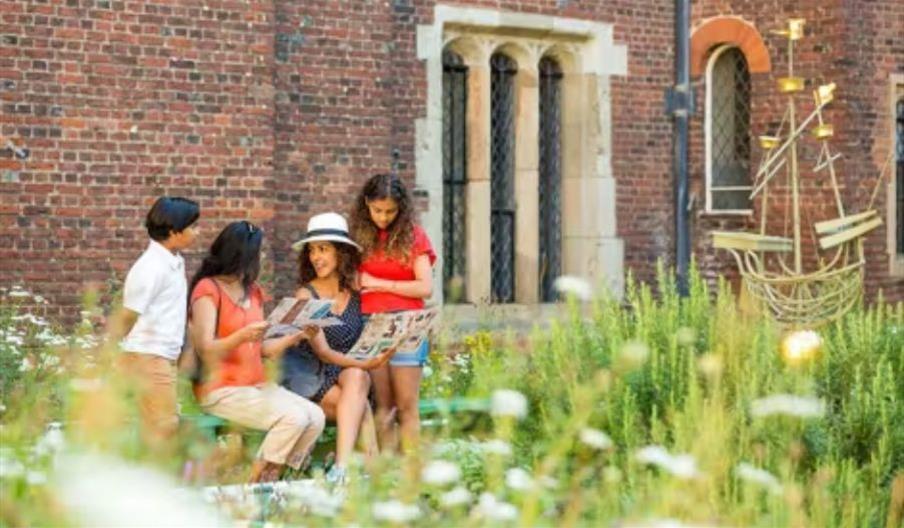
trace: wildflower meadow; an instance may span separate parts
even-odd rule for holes
[[[725,283],[714,288],[692,274],[689,297],[679,298],[671,275],[661,271],[656,285],[628,282],[624,299],[595,294],[574,279],[559,283],[567,298],[555,318],[526,332],[489,325],[468,333],[454,332],[455,320],[444,320],[422,384],[422,399],[486,401],[485,408],[425,415],[420,449],[406,455],[383,454],[366,463],[358,460],[344,486],[326,486],[322,471],[333,443],[327,434],[317,447],[312,464],[287,480],[252,488],[242,484],[258,438],[243,431],[222,431],[210,438],[186,419],[172,452],[152,456],[141,449],[128,394],[110,365],[116,352],[94,333],[103,310],[87,295],[82,324],[63,332],[35,314],[42,301],[21,288],[3,290],[0,331],[0,526],[605,526],[900,527],[904,510],[904,306],[876,300],[819,329],[783,329],[740,304]],[[184,417],[199,413],[186,386],[180,404]]]

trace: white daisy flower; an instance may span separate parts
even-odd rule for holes
[[[478,505],[474,508],[476,513],[490,520],[499,521],[511,521],[516,519],[518,515],[518,511],[516,507],[509,503],[499,500],[493,495],[485,491],[480,497]]]
[[[743,480],[760,485],[766,488],[770,491],[777,494],[782,492],[782,486],[778,479],[768,471],[756,467],[750,464],[741,462],[735,467],[735,471],[738,477]]]
[[[60,452],[65,446],[65,438],[62,429],[62,424],[58,422],[51,422],[46,427],[44,435],[38,441],[34,447],[34,452],[40,456],[47,454],[55,454]]]
[[[26,473],[26,481],[28,484],[33,486],[46,484],[47,480],[47,477],[45,473],[39,471],[31,470]]]
[[[458,486],[450,491],[443,493],[440,497],[439,501],[442,506],[449,508],[470,503],[472,499],[472,494],[467,489],[462,486]]]
[[[511,445],[503,440],[495,439],[483,443],[481,446],[484,452],[502,456],[511,456],[513,451]]]
[[[583,428],[579,434],[580,441],[592,448],[600,450],[610,449],[613,445],[612,440],[604,432],[591,428]]]
[[[26,470],[25,466],[18,460],[14,458],[5,456],[0,456],[0,480],[17,478],[25,474]]]
[[[316,481],[308,480],[306,481],[296,481],[289,483],[286,489],[286,495],[296,499],[314,515],[322,517],[335,517],[338,513],[345,499],[343,492],[331,492],[320,485]]]
[[[493,392],[491,399],[491,413],[495,416],[512,416],[519,419],[527,416],[528,404],[526,397],[518,391],[506,389],[501,389]]]
[[[777,414],[804,418],[813,417],[819,417],[825,414],[825,405],[823,401],[818,398],[785,394],[777,394],[768,397],[755,400],[751,403],[751,414],[755,417],[763,417]]]
[[[570,276],[564,275],[555,279],[554,284],[554,288],[561,294],[568,296],[573,296],[582,301],[590,301],[593,297],[593,289],[589,282],[582,278],[575,276]]]
[[[522,491],[526,491],[534,486],[534,482],[532,477],[528,472],[521,468],[516,467],[507,470],[505,476],[506,485],[513,490]]]
[[[421,513],[417,506],[403,503],[397,500],[390,500],[390,501],[374,503],[372,509],[373,515],[375,519],[399,523],[405,523],[410,522],[418,518]]]
[[[688,454],[671,455],[663,446],[653,445],[644,447],[635,452],[635,459],[642,463],[656,466],[666,471],[679,478],[686,479],[692,479],[701,475],[697,468],[695,459]]]
[[[461,478],[461,469],[454,463],[442,460],[434,460],[427,464],[421,471],[421,478],[424,483],[437,486],[442,486],[456,482]]]
[[[88,526],[231,526],[231,522],[216,511],[213,506],[205,503],[197,492],[184,489],[180,490],[176,481],[167,475],[146,467],[135,465],[117,459],[95,455],[69,455],[61,458],[52,481],[57,491],[56,495],[67,509],[73,513],[80,524]]]

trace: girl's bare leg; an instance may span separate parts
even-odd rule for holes
[[[395,405],[392,384],[390,380],[390,368],[387,364],[379,368],[369,371],[373,383],[376,399],[376,410],[375,414],[376,432],[379,442],[380,451],[391,451],[396,449],[398,440],[396,435],[395,418]]]

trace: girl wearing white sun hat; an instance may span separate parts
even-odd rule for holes
[[[373,417],[368,400],[371,382],[367,371],[382,365],[390,358],[388,352],[367,360],[353,359],[346,354],[359,338],[364,326],[359,293],[355,290],[356,274],[360,259],[360,247],[349,237],[346,219],[340,214],[331,212],[316,215],[309,220],[305,236],[291,246],[299,252],[297,299],[330,299],[334,302],[332,311],[344,324],[325,328],[308,341],[288,350],[283,357],[282,384],[290,390],[319,404],[327,418],[337,423],[336,463],[327,475],[329,481],[343,481],[346,467],[356,439],[360,434],[367,455],[375,454],[377,447]]]
[[[342,215],[334,212],[328,212],[313,216],[309,221],[307,227],[307,231],[304,237],[292,245],[292,249],[300,252],[307,243],[317,241],[321,241],[340,242],[352,246],[360,252],[360,246],[350,238],[347,221]]]

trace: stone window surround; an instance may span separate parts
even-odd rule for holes
[[[712,191],[713,187],[712,180],[713,162],[712,158],[713,126],[712,120],[713,112],[712,74],[716,62],[723,53],[731,49],[736,49],[743,54],[743,49],[735,44],[723,44],[712,50],[707,62],[705,73],[705,97],[704,126],[705,152],[704,156],[705,164],[705,203],[704,214],[711,216],[749,216],[753,214],[752,201],[750,207],[743,209],[714,209],[712,205]],[[751,183],[750,190],[754,189]]]
[[[624,282],[624,242],[616,236],[615,183],[611,162],[612,145],[610,76],[627,74],[627,47],[613,43],[613,25],[583,20],[439,4],[434,9],[434,24],[417,26],[417,55],[426,62],[427,86],[427,116],[416,120],[416,186],[427,195],[427,209],[420,220],[441,252],[442,228],[442,155],[442,51],[447,48],[459,54],[468,66],[467,149],[467,270],[465,281],[470,303],[483,304],[490,298],[490,168],[489,57],[499,50],[518,62],[516,82],[516,274],[515,304],[536,304],[538,300],[538,141],[539,112],[538,65],[542,56],[554,56],[563,70],[562,146],[563,274],[581,276],[596,284],[603,284],[620,297]],[[442,288],[434,288],[434,300],[441,302]]]
[[[889,173],[889,181],[886,186],[886,201],[887,249],[889,256],[889,275],[897,277],[904,277],[904,256],[898,252],[896,234],[901,227],[897,225],[896,202],[897,185],[895,152],[896,144],[896,102],[904,96],[904,74],[891,74],[889,80],[889,101],[890,143],[891,155]]]

